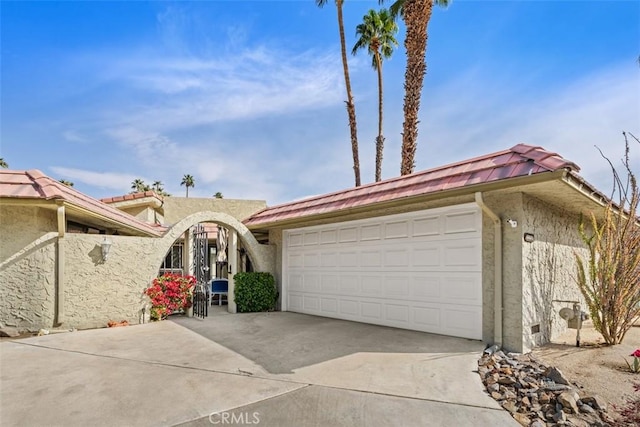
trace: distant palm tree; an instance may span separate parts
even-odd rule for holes
[[[161,194],[163,191],[163,183],[160,181],[154,181],[152,185],[151,186],[152,190],[159,194]]]
[[[347,96],[346,106],[348,114],[349,123],[353,158],[354,165],[355,187],[361,186],[360,169],[357,135],[357,131],[355,107],[350,81],[347,58],[345,36],[344,32],[343,11],[343,6],[344,0],[335,0],[337,11],[341,48],[343,71]],[[322,7],[327,3],[327,0],[315,0],[317,6]]]
[[[221,192],[217,192],[212,196],[215,198],[221,199],[223,198],[223,194]]]
[[[186,188],[186,197],[188,198],[189,191],[189,187],[194,187],[195,185],[195,181],[192,175],[186,174],[183,178],[181,184],[185,186]]]
[[[395,35],[398,31],[398,27],[394,19],[387,9],[382,9],[378,12],[372,9],[363,18],[363,22],[356,27],[356,34],[360,36],[352,50],[354,56],[358,50],[367,48],[368,52],[372,57],[372,66],[377,71],[378,77],[378,96],[379,100],[378,105],[378,135],[376,139],[376,147],[375,182],[381,181],[381,170],[384,144],[383,127],[383,87],[382,68],[383,58],[387,59],[391,57],[394,47],[398,45]]]
[[[74,183],[70,181],[63,179],[61,179],[58,181],[64,185],[71,187],[74,187]]]
[[[431,17],[434,4],[445,7],[450,4],[453,0],[395,0],[389,9],[394,17],[401,16],[406,26],[406,34],[404,44],[406,49],[407,63],[405,74],[405,81],[404,114],[401,171],[401,175],[406,175],[413,172],[415,165],[415,155],[417,144],[420,102],[426,68],[427,27]]]
[[[7,168],[9,167],[8,163],[3,159],[5,158],[0,158],[0,168]]]
[[[133,181],[132,182],[131,189],[133,190],[132,193],[149,191],[150,187],[146,184],[145,184],[144,180],[138,178]]]

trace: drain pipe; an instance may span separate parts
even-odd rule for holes
[[[66,216],[64,203],[60,202],[57,208],[57,217],[58,235],[56,243],[56,294],[56,308],[55,325],[61,325],[64,321],[64,272],[65,250],[64,240],[66,228]]]
[[[502,234],[501,219],[483,202],[482,192],[475,192],[475,201],[482,210],[492,221],[494,225],[494,344],[502,347],[503,329],[503,289],[502,248]]]

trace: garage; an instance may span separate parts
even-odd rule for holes
[[[477,204],[463,204],[454,206],[324,225],[285,230],[283,234],[283,310],[473,339],[482,339],[482,216]]]

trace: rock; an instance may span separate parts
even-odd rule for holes
[[[532,427],[546,427],[546,423],[538,418],[536,418],[531,422],[529,426]]]
[[[5,327],[7,326],[0,328],[0,337],[8,337],[13,338],[21,336],[17,328],[11,327]]]
[[[544,376],[548,378],[557,384],[569,385],[570,383],[569,382],[559,369],[558,369],[554,367],[549,367],[544,371]]]
[[[586,404],[582,404],[584,405],[580,405],[579,408],[580,412],[586,413],[589,414],[596,412],[596,410],[590,406]]]
[[[517,395],[513,392],[509,390],[506,390],[503,394],[505,399],[509,399],[514,400],[517,398]]]
[[[499,385],[496,383],[491,384],[487,385],[487,389],[490,393],[493,392],[498,392],[499,390]]]
[[[512,415],[515,420],[523,426],[527,427],[529,426],[531,421],[529,417],[526,415],[522,413],[513,413]]]
[[[567,421],[567,419],[565,413],[562,411],[558,411],[560,412],[556,412],[553,416],[553,420],[556,422],[563,422]]]
[[[509,377],[501,377],[498,379],[498,383],[504,385],[512,385],[516,383],[516,382],[513,378]]]
[[[521,400],[521,404],[527,406],[525,407],[530,407],[531,405],[529,398],[525,396]]]
[[[513,375],[513,372],[511,368],[507,367],[502,367],[504,368],[500,368],[500,373],[504,375],[510,376]]]
[[[567,417],[567,421],[572,425],[576,427],[590,427],[591,423],[589,423],[579,418],[569,416],[571,417]]]
[[[571,414],[572,413],[576,414],[580,412],[579,411],[577,405],[578,399],[579,401],[579,396],[575,390],[570,390],[562,393],[557,396],[557,401],[561,404],[564,409],[569,409]]]
[[[582,403],[586,404],[597,410],[606,411],[607,411],[607,404],[605,400],[598,395],[594,395],[592,396],[587,396],[581,399]]]
[[[517,408],[515,402],[510,400],[509,400],[502,402],[502,407],[511,413],[513,413],[512,414],[517,412]]]
[[[550,396],[546,393],[542,392],[539,396],[538,400],[541,405],[545,405],[549,403],[550,401]]]
[[[495,392],[491,392],[490,394],[493,399],[496,400],[501,401],[499,400],[504,400],[504,398],[501,393]]]
[[[562,391],[569,390],[572,388],[570,386],[566,385],[552,383],[548,383],[543,386],[545,390],[554,392],[558,391]]]

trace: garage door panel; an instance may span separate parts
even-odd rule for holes
[[[287,310],[292,311],[476,339],[481,339],[482,323],[482,299],[481,212],[475,205],[470,204],[378,218],[284,231],[283,295]]]

